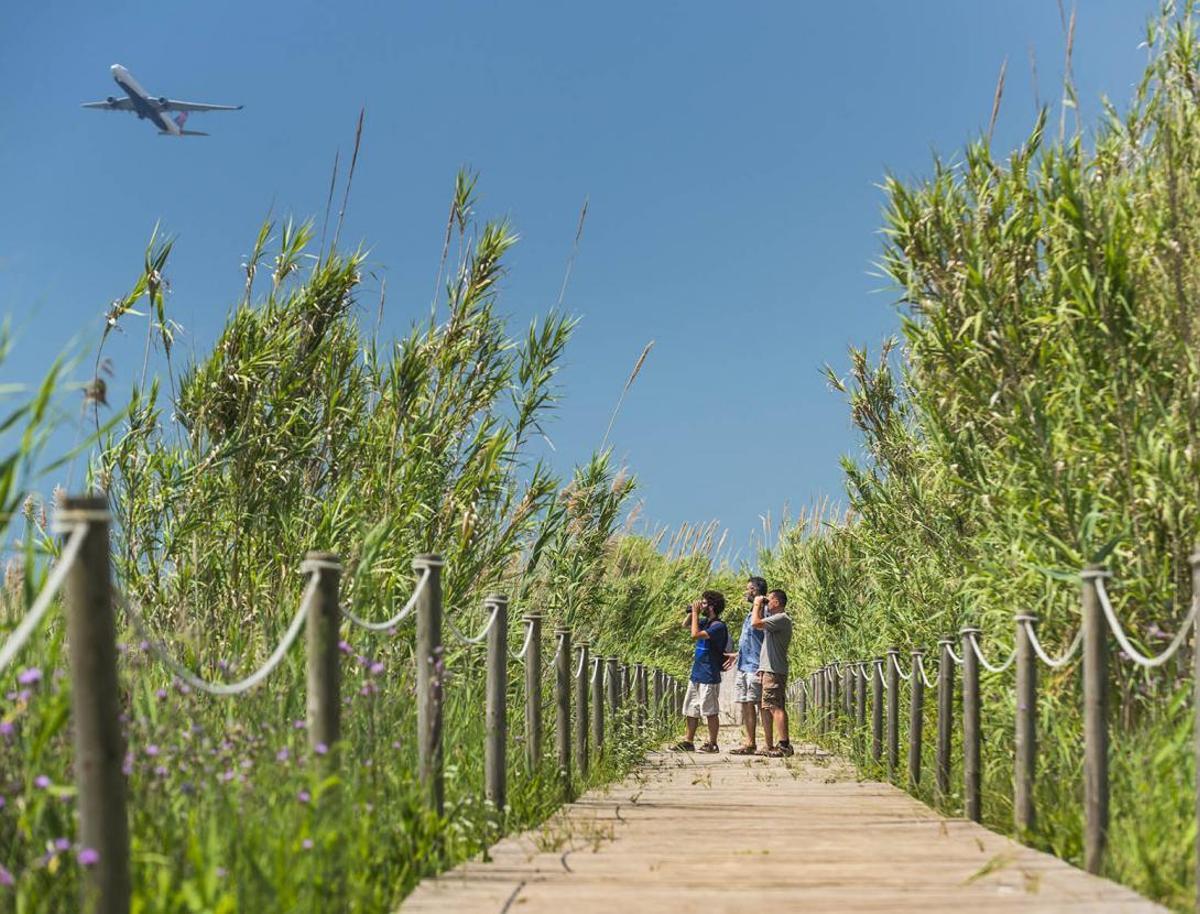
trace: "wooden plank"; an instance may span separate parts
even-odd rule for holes
[[[421,884],[400,908],[405,912],[613,912],[700,910],[707,912],[760,912],[765,909],[854,912],[912,910],[980,914],[995,911],[1149,912],[1166,910],[1126,889],[962,819],[945,819],[898,788],[878,782],[859,781],[851,766],[809,747],[790,760],[657,752],[621,784],[586,794],[533,831],[505,839],[490,849],[488,861],[474,860]],[[728,732],[723,743],[734,745],[736,733]]]

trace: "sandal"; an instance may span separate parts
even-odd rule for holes
[[[697,751],[705,753],[719,753],[720,750],[716,743],[703,743]]]
[[[748,756],[757,755],[757,748],[755,744],[751,744],[749,745],[744,745],[729,751],[729,755]]]
[[[795,751],[794,748],[790,742],[785,742],[781,741],[778,743],[778,747],[782,752],[783,756],[788,757],[793,756]]]
[[[692,742],[682,741],[670,747],[670,751],[681,752],[693,752],[697,750],[695,746]]]
[[[772,747],[772,748],[761,750],[757,755],[773,758],[780,758],[785,755],[784,750],[778,747]]]

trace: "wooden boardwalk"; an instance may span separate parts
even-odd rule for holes
[[[956,914],[999,911],[1146,912],[1167,910],[1114,883],[1087,874],[1047,854],[1032,850],[963,819],[946,819],[892,785],[858,780],[851,768],[810,748],[790,760],[656,753],[621,784],[585,795],[532,832],[505,839],[491,849],[491,862],[471,861],[435,879],[426,879],[402,905],[403,912],[529,912],[630,914],[634,912],[765,912],[952,911]],[[729,727],[723,735],[725,746],[736,746],[736,733]]]

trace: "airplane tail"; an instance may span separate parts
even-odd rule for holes
[[[183,129],[188,119],[188,111],[181,111],[173,120],[177,127],[180,128],[180,135],[185,136],[208,136],[209,134],[205,132],[189,130]]]

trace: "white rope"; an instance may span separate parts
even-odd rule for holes
[[[432,573],[430,567],[425,567],[412,595],[402,609],[391,618],[381,622],[372,622],[361,618],[347,607],[341,607],[341,614],[358,627],[375,632],[387,631],[401,622],[412,612],[416,605],[417,601]],[[316,564],[310,560],[301,564],[301,571],[318,568]]]
[[[577,667],[572,677],[572,678],[577,680],[582,673],[585,662],[585,655],[583,645],[578,648],[579,657]]]
[[[886,688],[887,683],[883,671],[884,661],[880,660],[881,661],[872,661],[872,665],[876,672],[880,684]]]
[[[1084,579],[1094,578],[1099,599],[1110,628],[1122,650],[1138,665],[1147,668],[1155,668],[1164,664],[1173,656],[1182,644],[1190,630],[1200,607],[1200,594],[1193,595],[1192,605],[1178,632],[1164,651],[1153,657],[1144,655],[1133,646],[1126,635],[1112,607],[1105,589],[1104,580],[1106,574],[1092,570],[1083,572]]]
[[[593,671],[589,681],[593,684],[597,681],[597,678],[604,664],[602,658],[598,657],[593,658]]]
[[[86,522],[72,526],[70,535],[41,592],[28,612],[13,631],[0,650],[0,673],[5,669],[38,626],[47,611],[77,556],[88,529]]]
[[[294,642],[305,622],[309,602],[315,596],[320,580],[321,568],[314,567],[309,583],[302,596],[297,610],[283,638],[260,668],[245,678],[235,683],[212,683],[200,678],[171,657],[165,646],[151,637],[148,625],[129,601],[116,590],[113,594],[122,605],[130,621],[140,637],[148,643],[151,651],[174,675],[189,685],[209,694],[221,696],[240,694],[262,682],[279,664]]]
[[[557,633],[557,643],[556,650],[551,662],[552,666],[558,659],[562,652],[567,636],[567,631],[561,631]]]
[[[958,665],[962,665],[964,659],[955,653],[951,642],[947,641],[945,644],[947,652],[953,664]]]
[[[1007,670],[1012,664],[1016,657],[1015,648],[1007,659],[1001,665],[996,666],[988,662],[981,650],[977,640],[975,632],[969,632],[968,637],[973,650],[981,665],[990,672],[995,673],[1001,673]]]
[[[1059,658],[1052,658],[1046,652],[1036,634],[1032,620],[1028,618],[1022,618],[1018,621],[1024,626],[1034,651],[1044,664],[1052,668],[1060,668],[1066,666],[1072,659],[1082,642],[1083,631],[1081,626],[1077,631],[1071,643],[1065,652]]]
[[[921,678],[924,684],[927,688],[933,688],[936,683],[940,680],[940,671],[937,677],[931,682],[926,672],[924,665],[924,655],[919,653],[914,655],[917,659],[917,663]]]
[[[519,652],[515,654],[510,653],[510,656],[517,661],[524,659],[532,642],[533,630],[534,627],[531,619],[525,619],[526,633],[523,645]]]
[[[468,637],[462,633],[454,623],[449,613],[443,617],[447,627],[452,635],[465,644],[477,644],[484,640],[498,617],[499,604],[493,604],[489,617],[482,629],[477,635]]]
[[[898,662],[898,654],[890,651],[888,655],[891,658],[892,664],[900,678],[905,681],[909,681],[912,676],[911,672],[907,674],[902,670]]]

